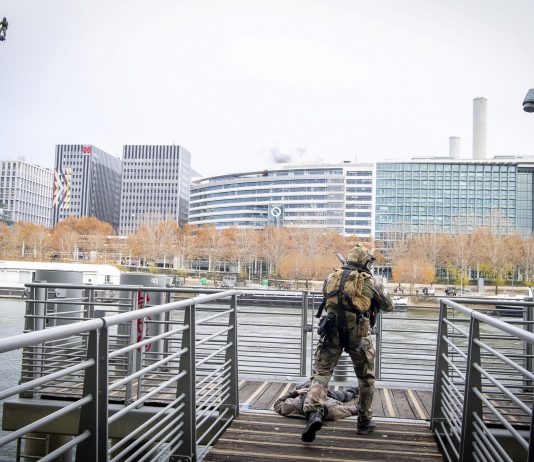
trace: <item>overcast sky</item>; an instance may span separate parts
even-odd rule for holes
[[[426,155],[448,155],[448,137],[461,136],[461,158],[472,156],[472,99],[480,95],[488,99],[488,154],[534,154],[534,115],[523,112],[521,105],[528,88],[534,87],[534,0],[281,0],[141,0],[0,0],[0,14],[10,21],[6,42],[0,42],[0,159],[15,159],[22,155],[28,161],[53,168],[55,143],[93,144],[110,153],[121,155],[123,144],[181,144],[192,153],[192,167],[205,176],[272,167],[272,152],[297,160],[322,160],[326,162],[402,159]]]

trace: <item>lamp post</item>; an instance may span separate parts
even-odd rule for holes
[[[532,89],[529,89],[523,102],[523,110],[526,112],[530,112],[528,113],[534,112],[534,88],[530,88]]]

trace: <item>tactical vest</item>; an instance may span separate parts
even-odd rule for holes
[[[362,317],[369,317],[369,311],[371,307],[372,292],[368,286],[372,286],[372,282],[365,279],[372,279],[372,276],[367,273],[358,271],[353,267],[345,267],[337,269],[330,275],[326,281],[324,289],[324,297],[316,315],[319,319],[325,307],[326,308],[336,312],[338,320],[337,322],[341,346],[345,347],[348,346],[348,336],[347,323],[345,312],[348,311],[356,314],[357,321]]]

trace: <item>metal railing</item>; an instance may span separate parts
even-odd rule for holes
[[[17,459],[50,461],[62,456],[78,461],[113,461],[195,460],[210,446],[238,414],[237,326],[236,321],[238,291],[232,290],[196,296],[185,300],[140,308],[140,301],[146,302],[144,292],[159,290],[128,286],[113,286],[114,295],[110,299],[109,286],[80,286],[33,283],[27,300],[26,327],[28,332],[0,340],[0,354],[23,348],[21,381],[19,385],[0,391],[3,408],[3,429],[11,431],[0,438],[0,454],[6,454],[10,445],[15,448]],[[80,297],[54,298],[58,289],[80,289]],[[224,305],[209,303],[224,300]]]
[[[128,286],[69,285],[32,283],[26,304],[25,334],[0,340],[0,353],[23,349],[20,385],[0,392],[4,405],[3,428],[13,432],[0,437],[0,455],[5,445],[17,443],[18,456],[38,458],[39,453],[47,460],[76,451],[76,460],[136,461],[141,460],[189,460],[202,455],[238,413],[238,374],[252,377],[267,376],[302,377],[311,374],[312,354],[316,339],[313,316],[322,296],[313,292],[248,291]],[[381,314],[376,327],[377,379],[384,381],[404,382],[413,387],[430,387],[434,381],[432,427],[448,460],[512,460],[520,460],[530,439],[534,351],[532,303],[482,299],[441,299],[439,319],[436,306],[410,306],[408,311]],[[459,304],[492,305],[492,314],[511,306],[516,317],[508,324]],[[346,369],[344,379],[356,380],[350,363],[337,365]],[[471,335],[468,328],[476,321],[479,329]],[[466,417],[464,403],[475,413]],[[27,413],[30,400],[36,408]],[[517,459],[512,451],[520,451]],[[101,442],[110,440],[109,447]]]
[[[498,301],[498,306],[516,308],[525,313],[525,318],[510,322],[505,322],[467,307],[462,304],[476,305],[490,302],[473,299],[441,299],[431,422],[431,427],[447,461],[501,461],[512,462],[534,460],[532,432],[534,377],[532,366],[534,340],[532,314],[534,303],[523,301]]]

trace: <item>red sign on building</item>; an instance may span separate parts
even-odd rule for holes
[[[88,155],[90,155],[92,149],[90,145],[83,145],[82,148],[82,153]]]

